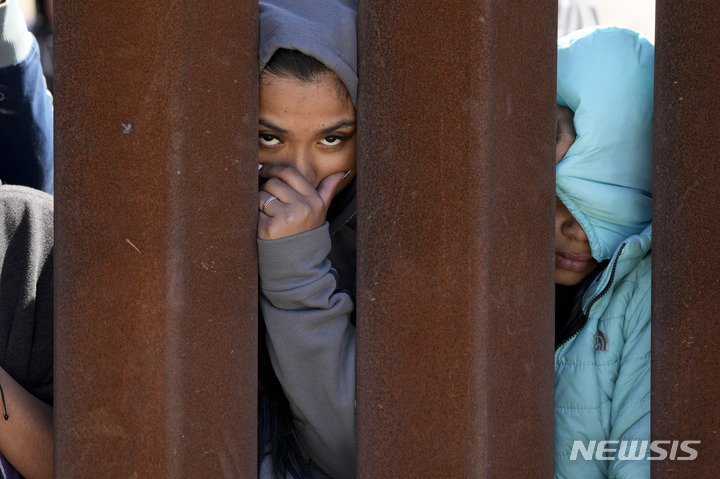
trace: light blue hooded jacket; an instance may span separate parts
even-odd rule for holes
[[[648,40],[631,31],[610,27],[591,27],[559,39],[557,103],[573,109],[577,139],[556,169],[556,194],[586,231],[595,260],[610,262],[585,293],[581,303],[585,323],[580,331],[557,348],[555,356],[555,465],[557,478],[649,478],[650,400],[650,325],[652,170],[652,125],[654,50]],[[587,460],[582,452],[603,440],[615,441]],[[581,441],[581,447],[572,459],[574,441]],[[640,456],[637,461],[627,456]]]

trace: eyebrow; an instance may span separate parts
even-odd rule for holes
[[[346,120],[341,120],[341,121],[331,126],[321,130],[318,134],[325,134],[333,132],[333,131],[347,127],[354,126],[356,125],[356,121]]]
[[[327,134],[339,129],[352,126],[356,126],[356,121],[344,119],[335,124],[332,125],[319,131],[318,134]],[[262,118],[258,118],[258,123],[263,126],[283,134],[287,134],[288,130],[280,127]]]
[[[288,130],[282,128],[262,118],[259,118],[258,121],[259,124],[265,127],[279,132],[283,134],[287,134]]]

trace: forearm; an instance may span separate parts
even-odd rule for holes
[[[329,237],[325,227],[311,232],[305,236],[284,241],[286,248],[281,243],[261,243],[261,309],[268,333],[268,349],[277,375],[296,415],[305,425],[300,424],[299,433],[313,459],[332,477],[342,478],[354,476],[355,448],[355,329],[350,320],[354,307],[353,299],[346,293],[336,291],[337,285],[326,256],[329,252]]]
[[[0,383],[4,396],[5,407],[7,411],[8,419],[4,420],[5,409],[0,409],[0,450],[9,462],[27,479],[44,478],[49,478],[53,476],[53,419],[52,407],[36,398],[24,389],[0,367]]]
[[[309,311],[294,314],[280,310],[270,311],[266,302],[262,309],[265,317],[272,316],[268,330],[268,348],[275,371],[295,414],[299,420],[298,432],[304,446],[315,462],[332,477],[341,478],[354,476],[355,449],[355,330],[342,312],[327,311],[324,315]]]

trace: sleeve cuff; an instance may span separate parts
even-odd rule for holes
[[[330,253],[331,243],[327,221],[324,225],[313,230],[285,238],[274,240],[258,240],[258,254],[261,289],[265,290],[278,291],[293,289],[327,273],[330,268],[330,263],[327,257]]]
[[[17,0],[8,0],[0,6],[0,68],[2,68],[18,63],[25,59],[30,51],[32,44],[33,36],[28,30],[24,17]]]

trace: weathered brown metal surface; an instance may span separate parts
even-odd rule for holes
[[[658,0],[656,10],[656,79],[653,256],[652,431],[653,439],[671,441],[700,440],[700,444],[689,445],[699,453],[694,461],[668,459],[653,461],[652,478],[673,477],[720,477],[720,340],[720,277],[718,269],[720,254],[717,244],[720,230],[720,97],[720,3],[701,1],[678,2]],[[677,457],[689,457],[685,451],[677,450]],[[669,453],[673,446],[667,444],[662,446]]]
[[[56,262],[56,369],[55,386],[56,478],[107,477],[255,477],[257,275],[255,241],[256,228],[257,2],[223,0],[209,4],[184,1],[100,1],[56,3]]]
[[[360,65],[359,126],[357,397],[358,478],[453,477],[553,477],[553,327],[554,102],[557,2],[451,2],[439,0],[408,5],[401,1],[360,1],[359,20]]]

